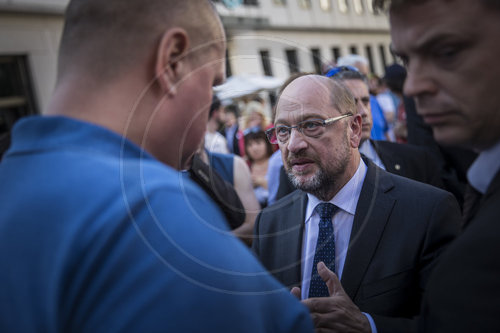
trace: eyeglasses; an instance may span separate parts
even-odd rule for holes
[[[340,73],[348,71],[359,72],[359,71],[356,67],[350,66],[339,66],[331,69],[324,75],[327,77],[332,77]]]
[[[318,119],[312,119],[300,122],[293,126],[279,125],[269,129],[266,131],[266,135],[270,143],[275,144],[279,143],[284,144],[289,140],[291,134],[291,130],[295,128],[302,134],[308,137],[315,138],[319,137],[323,135],[325,131],[325,127],[339,120],[354,115],[351,113],[324,120]]]

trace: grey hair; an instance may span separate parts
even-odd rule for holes
[[[354,66],[355,68],[356,63],[361,63],[365,65],[369,65],[367,58],[360,55],[354,54],[348,54],[348,55],[340,57],[337,62],[337,66]]]

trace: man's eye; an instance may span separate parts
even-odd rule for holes
[[[455,47],[451,47],[447,46],[439,49],[435,53],[436,58],[437,58],[444,61],[448,61],[452,59],[458,52],[457,48]]]
[[[316,121],[307,121],[303,123],[302,124],[301,128],[308,130],[313,130],[321,126],[321,123]]]
[[[361,102],[366,106],[368,106],[370,103],[370,98],[368,97],[363,97],[362,99],[361,97]]]
[[[288,134],[288,128],[283,126],[280,126],[276,127],[276,132],[279,136],[280,135]]]

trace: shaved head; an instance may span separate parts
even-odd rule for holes
[[[209,43],[222,37],[219,19],[211,2],[204,0],[125,0],[72,0],[67,7],[65,25],[61,42],[59,61],[59,79],[75,67],[85,71],[86,75],[95,76],[104,81],[115,79],[121,74],[139,63],[143,63],[152,57],[165,31],[175,27],[182,28],[187,32],[190,42],[190,49],[196,49],[202,43]]]

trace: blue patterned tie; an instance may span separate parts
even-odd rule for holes
[[[316,206],[315,211],[320,215],[319,230],[315,253],[311,276],[309,292],[309,298],[314,297],[325,297],[329,296],[328,288],[317,272],[317,264],[322,261],[331,270],[335,273],[335,244],[333,224],[332,219],[338,207],[330,203],[321,203]]]

